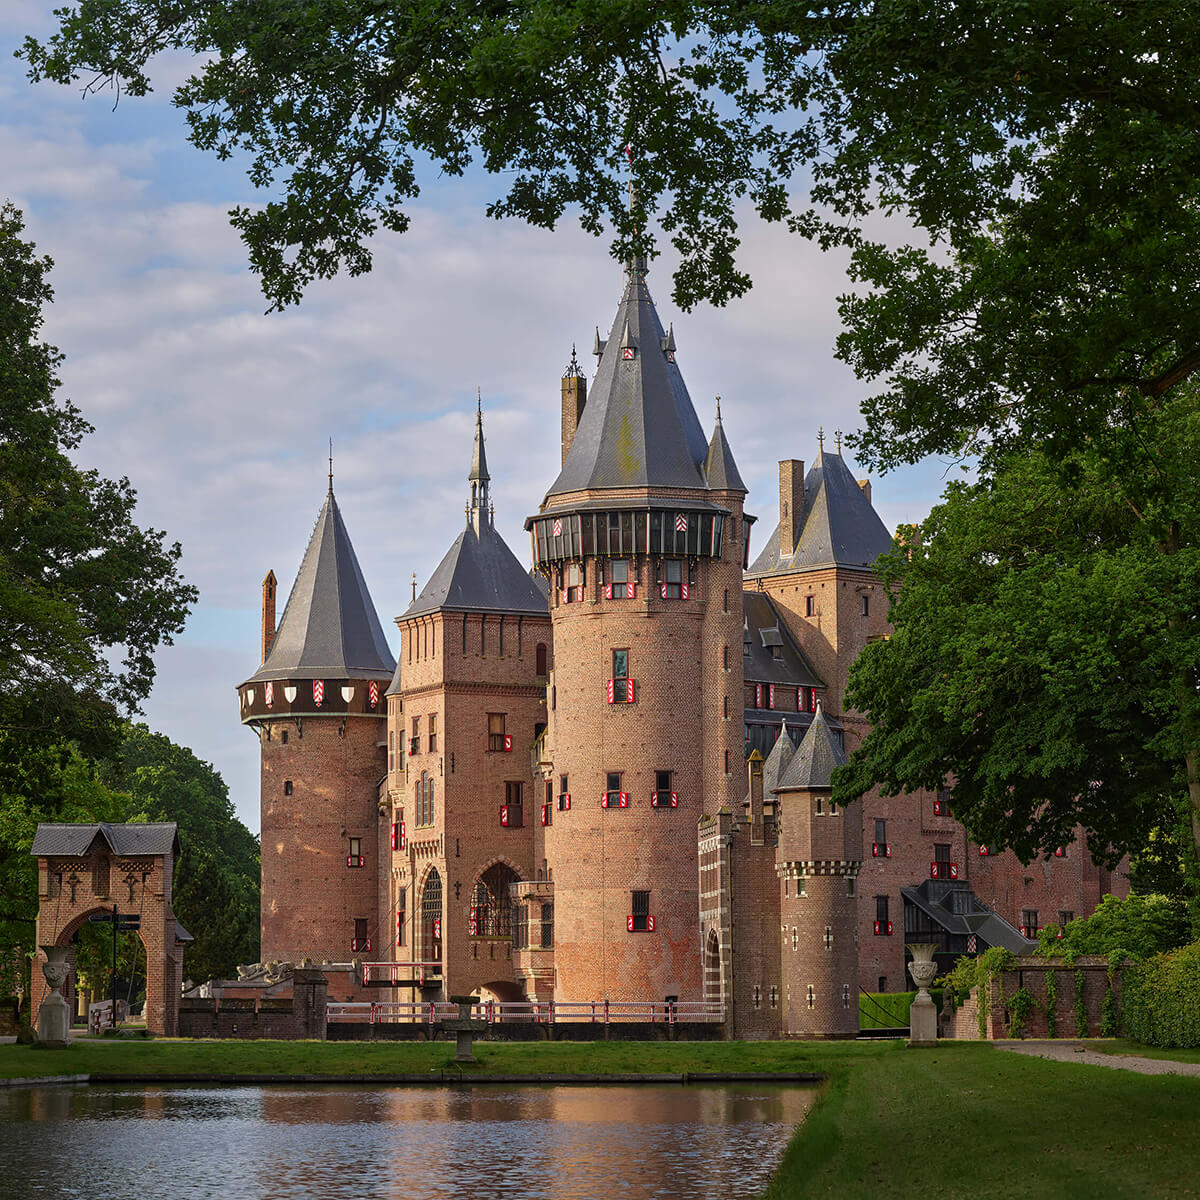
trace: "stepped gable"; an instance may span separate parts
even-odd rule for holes
[[[472,467],[468,478],[471,488],[467,525],[452,545],[422,590],[403,615],[404,619],[442,610],[527,614],[545,616],[548,611],[547,595],[518,560],[494,526],[489,504],[489,485],[480,405],[477,415]],[[397,676],[389,690],[399,690],[399,671],[397,667]]]
[[[292,679],[391,677],[395,664],[335,498],[332,481],[265,662],[246,682]]]
[[[599,365],[565,463],[545,499],[568,492],[635,487],[708,488],[704,470],[709,448],[675,359],[674,334],[664,332],[646,284],[645,260],[636,259],[627,267],[627,282],[608,339],[595,339]]]
[[[705,461],[705,473],[710,489],[722,491],[739,491],[745,494],[748,490],[738,470],[722,426],[719,398],[718,398],[715,422]]]
[[[879,556],[892,548],[893,539],[840,455],[822,448],[805,479],[805,504],[794,554],[787,558],[780,555],[780,532],[777,524],[766,545],[749,569],[750,576],[804,569],[835,566],[869,568]]]
[[[777,791],[831,788],[831,776],[834,768],[845,763],[847,759],[825,718],[822,707],[819,703],[811,724],[777,784]]]

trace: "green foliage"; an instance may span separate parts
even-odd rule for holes
[[[1128,1036],[1141,1042],[1160,1047],[1200,1047],[1200,941],[1159,955],[1132,966],[1124,972],[1122,1002],[1124,1027]]]
[[[1087,1015],[1087,1008],[1085,998],[1085,973],[1077,968],[1074,972],[1074,1004],[1076,1031],[1076,1036],[1080,1038],[1086,1038],[1090,1037]]]
[[[1048,1038],[1057,1038],[1057,998],[1058,994],[1057,971],[1049,970],[1046,974],[1045,981],[1046,1000],[1045,1002],[1047,1031]]]
[[[1063,937],[1058,939],[1058,926],[1048,926],[1040,932],[1038,954],[1048,957],[1065,956],[1071,960],[1082,955],[1095,955],[1117,960],[1126,957],[1140,960],[1159,952],[1181,946],[1190,939],[1190,917],[1187,903],[1182,899],[1159,895],[1139,895],[1135,893],[1124,899],[1106,895],[1091,917],[1074,919],[1063,930]]]
[[[1005,999],[1005,1006],[1009,1016],[1009,1033],[1012,1038],[1019,1039],[1023,1037],[1026,1023],[1029,1012],[1039,1007],[1034,995],[1026,987],[1021,987]]]
[[[848,702],[872,722],[866,739],[834,777],[834,797],[844,803],[878,785],[886,794],[950,786],[954,811],[976,841],[1010,849],[1026,862],[1062,847],[1079,854],[1077,825],[1084,827],[1087,852],[1113,865],[1124,851],[1142,849],[1149,829],[1177,819],[1185,765],[1200,712],[1200,690],[1179,687],[1179,664],[1200,662],[1200,625],[1175,619],[1200,607],[1200,461],[1191,448],[1200,441],[1200,395],[1187,390],[1144,425],[1155,441],[1159,470],[1140,460],[1135,438],[1112,434],[1105,455],[1088,446],[1057,456],[1034,450],[1010,457],[986,484],[953,484],[922,527],[922,543],[881,560],[885,579],[894,590],[891,637],[868,645],[850,670]],[[1179,543],[1175,554],[1161,552],[1172,528]],[[1113,478],[1112,454],[1128,463]]]
[[[1117,1037],[1121,1032],[1120,1011],[1112,985],[1107,986],[1102,1006],[1100,1033],[1102,1037]]]

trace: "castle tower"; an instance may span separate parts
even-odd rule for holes
[[[532,757],[546,724],[546,683],[552,634],[545,596],[494,527],[481,409],[477,410],[465,527],[398,623],[401,633],[401,657],[388,695],[388,797],[392,810],[391,869],[386,882],[396,961],[425,963],[423,1000],[483,990],[504,1001],[522,998],[513,965],[512,888],[534,877],[533,841],[542,795],[535,792]]]
[[[781,888],[781,977],[783,984],[782,1032],[785,1036],[805,1038],[853,1038],[858,1034],[858,950],[856,880],[862,860],[862,823],[857,804],[848,811],[830,804],[831,772],[846,759],[819,706],[810,727],[793,754],[786,733],[779,738],[780,758],[768,764],[777,800],[778,839],[775,860]]]
[[[536,516],[529,518],[536,568],[549,579],[555,655],[551,679],[547,749],[557,798],[543,836],[549,881],[553,882],[555,995],[559,999],[701,999],[696,823],[702,814],[740,801],[742,789],[741,637],[746,493],[719,420],[706,441],[677,365],[674,335],[663,330],[646,285],[644,263],[638,259],[627,269],[627,282],[608,339],[595,338],[600,365],[573,433],[564,428],[565,462]]]
[[[273,629],[274,575],[265,580],[263,644],[269,648],[262,666],[239,687],[242,723],[255,731],[261,744],[261,953],[264,961],[308,958],[338,962],[371,957],[378,942],[377,794],[384,767],[384,694],[395,665],[334,496],[331,476],[328,492],[277,630]]]

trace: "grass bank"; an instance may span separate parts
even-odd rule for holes
[[[15,1045],[0,1045],[0,1077],[14,1078],[59,1074],[202,1075],[225,1077],[268,1075],[346,1075],[379,1076],[435,1073],[455,1067],[453,1042],[407,1043],[100,1039],[79,1041],[62,1050],[41,1050]],[[551,1073],[564,1075],[741,1072],[787,1073],[828,1071],[830,1065],[880,1053],[879,1047],[854,1043],[753,1042],[749,1043],[696,1042],[656,1043],[619,1042],[475,1043],[478,1065],[462,1067],[466,1076]]]
[[[944,1043],[929,1051],[910,1051],[894,1043],[875,1056],[864,1056],[830,1069],[830,1083],[811,1115],[791,1143],[767,1196],[771,1200],[832,1196],[904,1200],[924,1195],[975,1200],[1094,1197],[1169,1200],[1200,1195],[1200,1140],[1194,1136],[1200,1117],[1200,1078],[1149,1076],[996,1051],[987,1043]]]
[[[1117,1038],[1093,1042],[1089,1041],[1081,1043],[1091,1050],[1096,1052],[1121,1056],[1134,1056],[1186,1063],[1200,1063],[1200,1048],[1190,1048],[1168,1049],[1147,1045],[1127,1039]]]

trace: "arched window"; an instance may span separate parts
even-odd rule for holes
[[[476,936],[496,938],[510,938],[512,933],[513,903],[510,889],[512,884],[521,881],[519,876],[508,864],[496,863],[485,871],[477,881],[473,889],[471,902]]]
[[[426,878],[422,894],[421,907],[421,961],[440,962],[442,958],[442,881],[439,873],[434,867]]]

